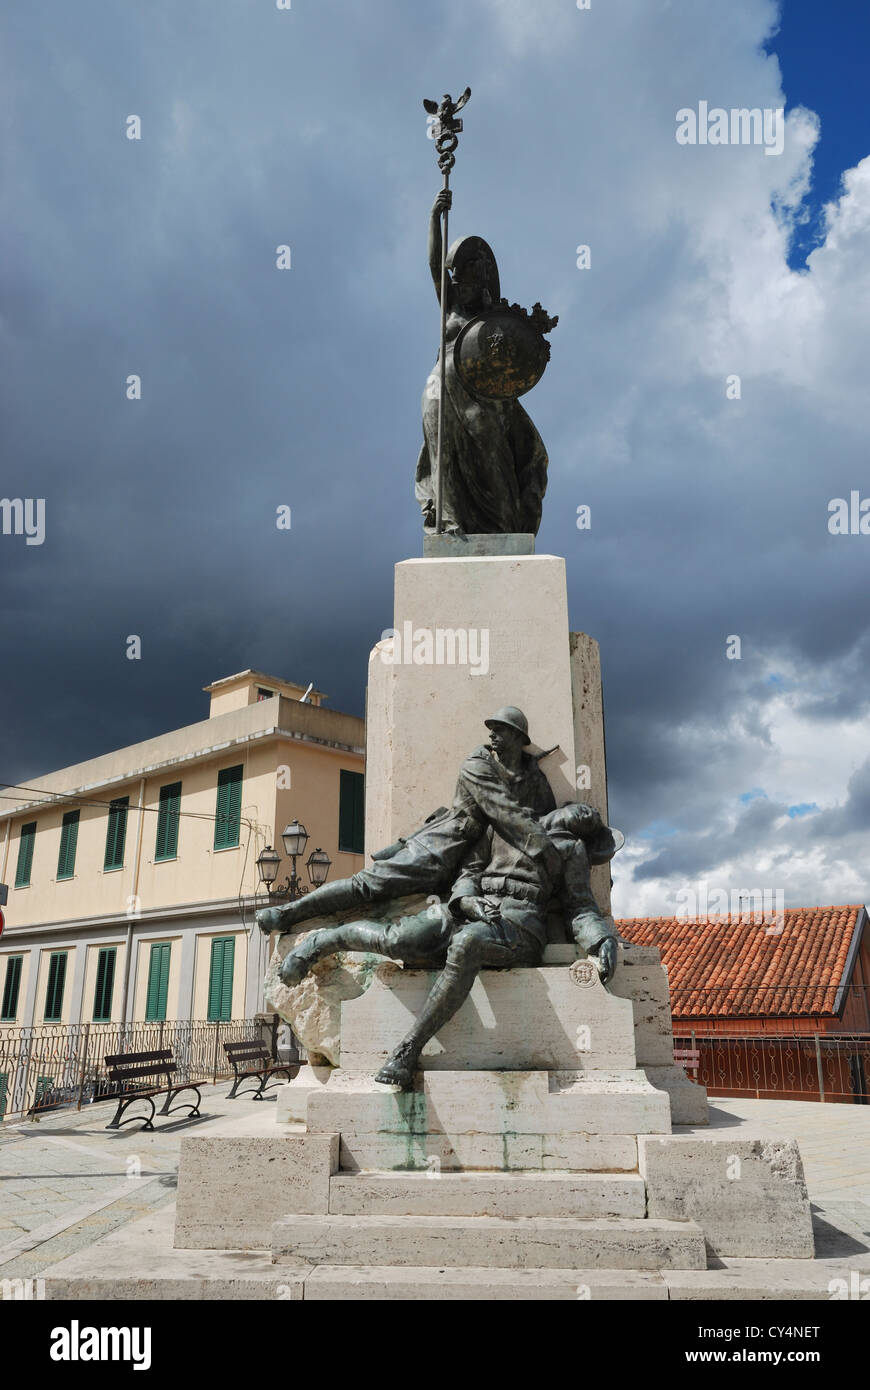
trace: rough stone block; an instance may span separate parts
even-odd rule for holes
[[[810,1209],[798,1146],[794,1140],[747,1138],[713,1133],[705,1135],[659,1137],[639,1136],[639,1172],[646,1179],[649,1216],[696,1221],[703,1231],[710,1250],[714,1255],[783,1258],[812,1258],[814,1248]]]
[[[338,1168],[339,1143],[337,1134],[292,1134],[277,1132],[274,1137],[252,1136],[186,1136],[182,1139],[179,1168],[175,1246],[182,1249],[261,1249],[269,1246],[272,1223],[289,1210],[327,1213],[329,1201],[329,1177]]]

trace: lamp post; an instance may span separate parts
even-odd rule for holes
[[[282,884],[276,883],[281,859],[273,848],[267,845],[256,860],[261,881],[266,887],[270,898],[281,898],[293,901],[308,891],[308,885],[303,884],[297,871],[297,860],[304,852],[309,836],[303,824],[296,819],[285,827],[281,835],[286,855],[291,861],[291,871]],[[321,886],[326,880],[331,864],[330,856],[319,847],[309,855],[306,866],[311,886],[315,888]]]

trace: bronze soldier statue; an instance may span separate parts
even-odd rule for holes
[[[484,722],[490,730],[490,747],[480,746],[462,764],[452,806],[435,812],[416,833],[374,856],[375,863],[348,879],[325,885],[293,903],[261,910],[256,917],[263,932],[286,931],[313,917],[415,893],[434,893],[449,886],[463,857],[491,823],[509,844],[558,871],[558,853],[535,817],[555,809],[554,795],[536,759],[524,752],[529,740],[526,716],[514,707],[506,707]]]
[[[422,891],[447,891],[447,900],[392,923],[358,920],[314,931],[283,960],[279,976],[288,987],[297,984],[317,961],[342,950],[374,952],[413,968],[440,969],[420,1016],[375,1079],[405,1089],[412,1087],[422,1048],[464,1002],[480,969],[538,965],[547,939],[547,913],[554,905],[561,911],[575,941],[595,958],[603,982],[610,980],[617,960],[614,929],[601,914],[590,888],[590,866],[610,860],[622,841],[591,807],[572,803],[556,811],[553,794],[536,761],[523,750],[529,741],[526,717],[516,707],[504,707],[485,723],[491,729],[491,748],[478,748],[463,765],[452,809],[436,813],[417,834],[393,847],[371,867],[350,879],[318,890],[296,904],[257,913],[264,932],[366,902],[380,902]]]

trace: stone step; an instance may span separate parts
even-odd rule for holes
[[[324,1265],[310,1271],[304,1281],[304,1301],[354,1300],[359,1301],[413,1300],[512,1301],[644,1300],[667,1301],[669,1291],[662,1273],[615,1270],[465,1268],[461,1269],[403,1266],[340,1267]]]
[[[491,1173],[439,1172],[433,1169],[425,1172],[334,1174],[329,1183],[329,1212],[334,1215],[405,1216],[428,1215],[457,1216],[610,1218],[644,1218],[646,1209],[645,1181],[637,1174],[607,1173]]]
[[[395,1265],[398,1256],[403,1264],[418,1266],[576,1269],[594,1267],[639,1270],[706,1269],[705,1245],[701,1229],[693,1222],[642,1219],[516,1218],[433,1216],[291,1216],[274,1224],[272,1238],[272,1261],[287,1265]]]
[[[378,1083],[372,1073],[345,1072],[307,1097],[306,1124],[310,1132],[340,1133],[345,1140],[351,1135],[381,1133],[405,1140],[414,1135],[443,1134],[450,1136],[523,1134],[544,1136],[670,1134],[670,1107],[667,1095],[652,1087],[641,1069],[508,1072],[445,1071],[422,1074],[422,1089],[401,1093]]]
[[[436,1133],[398,1134],[379,1132],[341,1134],[339,1167],[344,1172],[472,1170],[520,1172],[582,1172],[603,1171],[636,1172],[638,1167],[638,1141],[635,1135],[566,1134],[526,1134],[507,1130],[501,1133],[476,1133],[450,1136]]]

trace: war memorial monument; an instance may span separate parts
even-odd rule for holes
[[[674,1063],[668,983],[658,952],[619,940],[610,911],[610,887],[623,837],[609,825],[598,643],[569,626],[565,559],[534,552],[547,481],[547,449],[520,400],[541,379],[555,322],[538,304],[530,312],[503,299],[495,254],[479,235],[448,241],[452,167],[467,93],[428,103],[443,182],[429,220],[429,264],[441,311],[441,351],[423,393],[423,439],[414,484],[423,524],[422,555],[396,563],[393,631],[371,651],[367,684],[366,869],[257,916],[274,943],[265,996],[303,1043],[308,1060],[256,1123],[182,1141],[177,1212],[162,1249],[115,1279],[113,1297],[179,1297],[173,1260],[200,1271],[204,1297],[298,1299],[624,1299],[804,1297],[801,1271],[813,1265],[813,1231],[797,1144],[709,1124],[706,1094]],[[455,657],[460,634],[488,633],[489,668],[484,675]],[[409,632],[444,658],[396,660]]]

